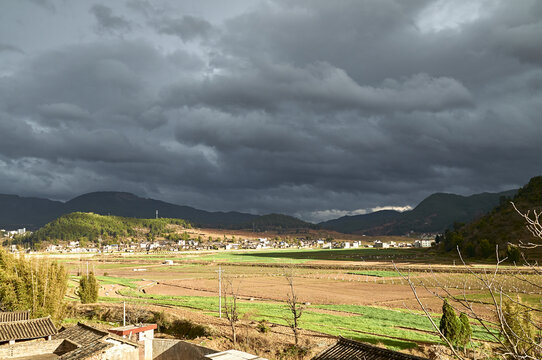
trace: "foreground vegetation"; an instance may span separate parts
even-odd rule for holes
[[[433,334],[431,324],[425,316],[402,310],[392,310],[369,306],[347,305],[314,305],[307,306],[301,319],[301,328],[336,336],[342,336],[375,344],[380,343],[391,349],[402,350],[416,347],[419,343],[440,343],[439,337]],[[123,289],[118,292],[124,296],[120,298],[102,297],[99,301],[117,303],[125,301],[135,304],[150,304],[166,306],[174,306],[201,311],[209,315],[218,316],[219,303],[217,297],[151,295],[128,289]],[[238,301],[238,306],[240,317],[256,321],[265,321],[282,325],[287,325],[289,311],[284,303],[274,302]],[[491,340],[480,327],[475,327],[473,339],[484,340]]]
[[[29,259],[22,257],[16,257],[0,248],[0,311],[24,311],[29,310],[32,318],[50,316],[57,321],[61,320],[64,314],[64,298],[67,288],[67,272],[63,265],[59,265],[46,259]]]

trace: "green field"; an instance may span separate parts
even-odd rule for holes
[[[315,305],[306,307],[301,323],[302,328],[336,336],[342,336],[375,344],[380,343],[389,348],[398,350],[415,347],[419,343],[440,343],[439,338],[433,334],[431,324],[425,316],[401,310],[393,310],[367,306],[345,305]],[[121,298],[100,298],[100,301],[109,302],[126,302],[174,306],[200,311],[213,316],[218,316],[218,299],[214,297],[186,296],[172,296],[144,294],[130,289],[124,289],[119,292],[125,297]],[[250,314],[250,319],[256,321],[263,320],[287,326],[286,320],[289,314],[284,303],[272,302],[238,301],[238,307],[241,314]],[[474,325],[474,339],[485,340],[490,340],[486,334]]]
[[[395,271],[384,271],[372,270],[369,270],[365,271],[351,271],[347,272],[347,274],[358,275],[370,276],[375,277],[400,277],[399,273]]]
[[[258,258],[258,262],[263,262],[267,259],[274,259],[274,261],[280,261],[280,259],[296,261],[327,260],[340,261],[363,261],[368,259],[377,258],[414,257],[423,256],[426,251],[417,249],[399,249],[401,248],[387,249],[361,248],[363,249],[332,249],[328,250],[320,249],[303,249],[263,251],[258,251],[243,253],[233,253],[237,256],[242,257]]]

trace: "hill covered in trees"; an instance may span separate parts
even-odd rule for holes
[[[318,224],[323,228],[348,233],[357,233],[371,235],[402,235],[410,232],[425,233],[443,232],[446,228],[451,226],[454,222],[468,222],[487,213],[503,199],[511,197],[515,194],[516,190],[497,193],[483,193],[466,196],[444,193],[435,193],[426,198],[411,211],[399,212],[391,210],[386,210],[368,214],[352,216],[347,216]]]
[[[270,214],[266,215],[263,215],[256,218],[250,222],[242,225],[240,228],[248,229],[252,229],[259,232],[266,231],[279,231],[284,230],[307,229],[311,228],[315,229],[320,227],[319,226],[311,223],[306,222],[294,217],[286,215],[280,214]]]
[[[50,242],[65,241],[84,241],[95,242],[99,240],[105,241],[109,240],[129,237],[136,238],[153,238],[159,236],[165,236],[175,231],[175,226],[182,228],[191,228],[190,224],[184,220],[163,218],[155,219],[143,219],[114,216],[107,216],[91,213],[76,212],[70,214],[64,215],[54,220],[30,235],[22,239],[22,242],[34,244],[44,241]]]
[[[454,251],[458,245],[464,254],[468,256],[487,257],[495,255],[495,246],[498,245],[502,255],[505,255],[509,243],[516,244],[520,241],[527,242],[535,240],[532,235],[525,227],[525,220],[514,209],[509,199],[503,200],[487,214],[469,223],[464,224],[458,223],[451,229],[446,232],[443,237],[438,239],[441,247],[445,251]],[[522,213],[531,210],[542,210],[542,175],[531,179],[528,184],[521,188],[511,200]]]

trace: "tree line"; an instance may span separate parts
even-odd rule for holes
[[[22,256],[17,257],[0,248],[0,311],[30,311],[31,317],[42,317],[50,315],[54,320],[58,321],[62,319],[65,308],[64,298],[67,288],[68,275],[64,266],[46,259],[28,259]]]
[[[163,236],[173,231],[168,225],[177,225],[186,228],[192,227],[187,221],[180,219],[159,218],[157,219],[144,219],[115,216],[107,216],[89,213],[76,212],[62,216],[47,224],[32,234],[19,238],[19,243],[33,245],[45,241],[51,242],[66,241],[85,241],[92,242],[114,240],[127,237],[145,236],[149,238],[153,238],[157,236]]]

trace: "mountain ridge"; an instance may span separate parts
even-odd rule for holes
[[[32,230],[37,229],[63,215],[75,212],[90,212],[102,215],[112,215],[124,217],[143,218],[153,218],[157,209],[159,217],[182,219],[199,226],[220,227],[250,228],[253,222],[263,217],[265,222],[271,214],[265,215],[258,215],[233,211],[226,212],[220,211],[207,211],[184,205],[178,205],[155,199],[139,197],[133,193],[113,191],[99,191],[82,194],[65,202],[33,197],[22,197],[18,195],[0,194],[0,228],[18,228],[25,227]],[[281,215],[281,220],[293,226],[300,226],[309,227],[314,225],[287,215]],[[268,226],[271,226],[267,220]]]
[[[484,214],[499,203],[501,197],[508,197],[516,193],[516,189],[498,193],[483,193],[466,196],[447,193],[435,193],[422,200],[414,209],[403,212],[384,210],[362,215],[345,216],[316,224],[310,223],[288,215],[278,214],[257,215],[233,211],[206,211],[184,205],[178,205],[150,198],[144,198],[128,192],[108,191],[100,191],[83,194],[64,202],[34,197],[23,197],[16,195],[0,194],[0,228],[17,228],[24,227],[34,230],[63,215],[74,212],[92,212],[97,214],[139,218],[153,218],[157,209],[160,217],[183,219],[197,226],[256,229],[262,230],[304,228],[320,228],[347,233],[354,233],[370,235],[402,235],[411,231],[420,233],[427,232],[442,232],[454,222],[467,222]]]
[[[470,221],[486,213],[499,203],[501,197],[509,197],[514,195],[518,190],[509,190],[492,194],[487,192],[466,196],[448,193],[433,193],[420,202],[414,209],[402,212],[387,210],[367,214],[347,216],[319,223],[322,228],[341,232],[371,235],[403,235],[412,231],[419,233],[425,233],[441,232],[456,222],[463,222]]]

